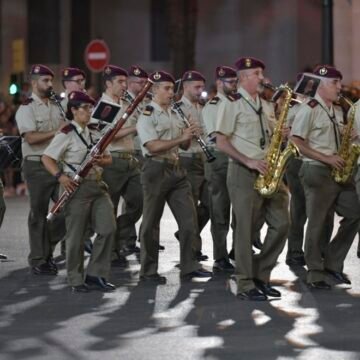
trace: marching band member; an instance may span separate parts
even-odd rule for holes
[[[116,287],[107,281],[110,270],[111,257],[115,228],[115,221],[113,207],[108,193],[106,184],[101,180],[102,167],[111,164],[112,159],[108,152],[95,158],[95,165],[85,178],[64,209],[66,224],[66,266],[69,284],[73,292],[87,292],[92,288],[104,291],[113,291]],[[78,185],[71,179],[85,158],[89,150],[92,146],[93,138],[87,126],[90,120],[95,101],[83,92],[71,92],[68,98],[67,118],[72,121],[57,134],[44,152],[42,159],[44,165],[53,178],[61,184],[64,190],[73,190]],[[84,277],[84,236],[89,224],[96,234],[92,252],[86,272]],[[58,162],[63,163],[64,167],[61,171]]]

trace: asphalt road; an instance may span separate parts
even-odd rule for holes
[[[331,291],[309,291],[303,281],[305,269],[292,271],[285,265],[283,252],[272,276],[273,282],[283,294],[281,299],[260,303],[241,301],[232,294],[233,285],[227,276],[218,275],[207,282],[179,282],[179,270],[175,267],[179,256],[178,244],[173,235],[177,225],[167,208],[161,226],[161,243],[167,248],[160,256],[160,273],[168,277],[167,285],[142,285],[138,283],[139,262],[134,255],[129,256],[130,265],[126,270],[117,269],[112,272],[111,281],[118,286],[114,293],[92,292],[88,294],[71,294],[67,287],[65,269],[60,270],[58,277],[35,276],[29,273],[26,259],[28,251],[27,224],[28,203],[26,197],[6,199],[8,208],[3,226],[0,230],[0,251],[8,255],[10,260],[0,262],[0,359],[52,359],[90,360],[95,359],[212,359],[248,359],[355,360],[360,359],[360,260],[356,256],[357,238],[346,260],[345,270],[353,282],[352,286],[337,286]],[[204,242],[204,253],[212,256],[211,236],[207,226],[202,235]],[[211,268],[212,261],[204,262],[205,267]]]

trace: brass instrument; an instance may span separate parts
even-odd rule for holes
[[[299,156],[299,151],[296,145],[291,142],[288,143],[285,149],[281,151],[283,142],[284,142],[282,131],[284,127],[287,118],[288,112],[293,97],[293,93],[288,85],[282,85],[278,88],[278,92],[285,93],[284,102],[272,136],[268,151],[265,159],[268,165],[267,172],[263,175],[260,174],[257,178],[254,185],[254,189],[258,191],[263,197],[270,197],[278,191],[286,166],[290,158]]]
[[[332,176],[337,183],[343,184],[349,181],[354,171],[355,166],[358,158],[360,154],[360,145],[352,143],[352,130],[354,126],[356,108],[352,101],[340,94],[341,99],[343,99],[350,107],[347,118],[347,123],[342,133],[341,142],[338,154],[345,162],[345,166],[341,170],[333,169],[332,172]]]

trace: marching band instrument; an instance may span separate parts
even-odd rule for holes
[[[54,89],[50,87],[47,92],[47,97],[57,105],[60,111],[62,116],[63,116],[64,120],[66,120],[66,115],[65,111],[60,102],[58,98],[58,95],[52,90]]]
[[[211,162],[215,160],[216,158],[211,152],[208,148],[205,142],[199,135],[195,135],[195,138],[205,155],[207,160],[207,162]],[[173,107],[175,110],[181,117],[183,121],[187,127],[190,127],[191,125],[185,114],[178,103],[177,102],[173,102]]]
[[[149,78],[141,91],[134,100],[127,108],[123,115],[110,124],[109,124],[104,133],[95,145],[94,145],[76,173],[73,179],[79,185],[93,166],[95,157],[102,154],[113,139],[118,131],[122,128],[126,121],[131,115],[142,100],[153,83]],[[52,220],[57,213],[61,211],[61,210],[69,200],[76,190],[70,192],[65,190],[56,203],[52,207],[47,216],[47,220]]]
[[[289,142],[285,149],[281,151],[284,140],[282,132],[284,128],[293,94],[292,90],[286,85],[282,85],[278,88],[277,92],[285,93],[285,99],[273,133],[267,154],[265,159],[268,165],[268,169],[264,175],[260,174],[255,181],[254,187],[263,197],[270,197],[278,191],[286,166],[290,158],[299,156],[299,150],[293,143]]]

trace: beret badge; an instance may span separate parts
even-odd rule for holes
[[[249,68],[250,66],[251,68],[252,62],[251,64],[251,59],[250,58],[246,58],[245,61],[245,66]]]
[[[156,72],[153,77],[154,77],[155,80],[159,80],[161,78],[161,74],[160,74],[157,72]]]
[[[221,77],[225,75],[225,72],[223,68],[220,68],[218,72],[218,75]]]
[[[138,76],[138,74],[139,76],[141,72],[139,68],[135,68],[134,71],[134,75]]]
[[[322,75],[326,75],[328,71],[326,68],[327,67],[323,67],[319,70],[319,74]]]

